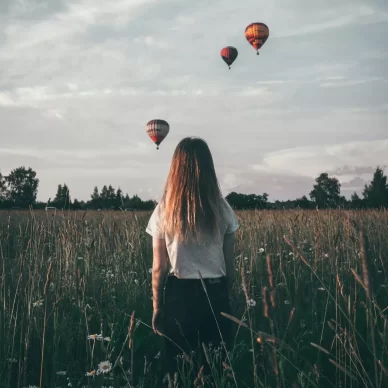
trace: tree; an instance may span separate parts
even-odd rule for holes
[[[62,185],[58,185],[57,192],[53,202],[57,207],[61,208],[65,208],[65,207],[70,205],[71,203],[71,199],[69,190],[66,184]]]
[[[6,200],[7,198],[7,189],[6,180],[4,176],[3,176],[1,172],[0,173],[0,201],[2,202]]]
[[[12,202],[14,206],[27,207],[35,203],[36,201],[39,180],[36,176],[36,172],[29,168],[27,169],[23,166],[10,171],[12,172],[9,175],[5,177],[6,182],[8,186],[9,196],[10,201]]]
[[[100,197],[99,190],[97,186],[96,187],[95,185],[94,190],[91,196],[90,206],[95,209],[99,208],[100,206]]]
[[[365,207],[365,201],[359,197],[359,195],[355,192],[354,192],[351,197],[351,200],[350,205],[352,209],[360,209]]]
[[[122,191],[119,186],[119,188],[118,188],[116,193],[115,206],[118,207],[123,207],[123,195]]]
[[[295,200],[295,205],[297,208],[306,209],[310,209],[312,208],[312,204],[305,195]]]
[[[339,206],[341,200],[340,191],[341,184],[339,182],[336,178],[330,178],[327,173],[321,173],[316,179],[316,183],[313,187],[313,189],[310,193],[310,197],[315,203],[319,208],[334,208]]]
[[[363,196],[366,203],[367,207],[375,208],[388,207],[388,193],[387,176],[385,176],[383,170],[379,167],[377,167],[372,180],[370,184],[365,186],[363,193]]]
[[[268,204],[268,194],[264,193],[263,195],[249,194],[243,194],[234,192],[230,192],[225,198],[232,207],[236,209],[263,209],[267,208]]]

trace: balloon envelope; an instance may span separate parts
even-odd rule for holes
[[[146,131],[148,135],[154,143],[158,146],[161,145],[160,144],[168,134],[169,132],[169,124],[164,120],[159,119],[155,119],[149,121],[146,126]]]
[[[247,26],[245,32],[245,36],[248,41],[254,48],[257,52],[258,55],[258,51],[264,44],[268,38],[269,36],[269,28],[263,23],[251,23],[251,24]]]
[[[238,55],[238,52],[236,48],[232,46],[226,46],[228,47],[224,47],[221,51],[221,56],[222,58],[229,67],[229,68],[236,59]]]

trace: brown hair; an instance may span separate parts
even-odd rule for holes
[[[220,205],[222,196],[216,175],[211,153],[207,144],[203,139],[194,137],[185,137],[176,147],[172,160],[161,203],[164,209],[164,229],[166,233],[177,238],[180,242],[194,239],[198,241],[203,232],[216,232],[218,228],[218,222],[220,215]]]

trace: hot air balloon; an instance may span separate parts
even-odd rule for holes
[[[246,27],[245,34],[245,36],[248,41],[254,48],[257,52],[257,55],[259,55],[259,51],[258,51],[264,44],[268,38],[269,34],[269,28],[263,23],[252,23]]]
[[[164,120],[159,119],[155,119],[150,121],[149,121],[146,126],[146,131],[148,135],[151,139],[157,146],[157,150],[158,149],[160,144],[168,134],[169,132],[169,124]]]
[[[229,67],[230,70],[230,67],[237,57],[238,56],[238,52],[236,48],[231,46],[227,46],[221,50],[221,56],[222,58],[226,63]]]

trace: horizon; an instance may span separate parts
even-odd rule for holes
[[[200,1],[184,4],[177,0],[168,0],[162,5],[155,0],[118,0],[114,3],[102,2],[98,8],[92,0],[74,1],[15,0],[0,4],[0,22],[3,32],[0,36],[0,131],[2,142],[0,149],[0,171],[6,175],[11,170],[23,165],[36,171],[39,179],[38,202],[54,197],[58,184],[67,183],[73,199],[88,200],[95,186],[111,185],[130,195],[137,194],[143,200],[159,198],[168,172],[173,151],[183,136],[199,136],[206,140],[211,150],[223,194],[233,191],[242,193],[269,194],[269,201],[295,199],[309,194],[317,176],[324,171],[340,180],[342,195],[348,198],[354,191],[361,195],[364,184],[369,183],[377,166],[388,166],[388,51],[383,37],[388,33],[388,5],[382,0],[345,0],[339,4],[331,0],[319,5],[302,0],[258,4],[250,0],[244,6],[231,0]],[[270,34],[258,57],[243,35],[245,27],[252,22],[264,22],[269,28]],[[146,134],[146,122],[157,117],[170,123],[170,132],[158,150]],[[230,71],[220,56],[221,49],[229,45],[237,47],[239,54]]]

